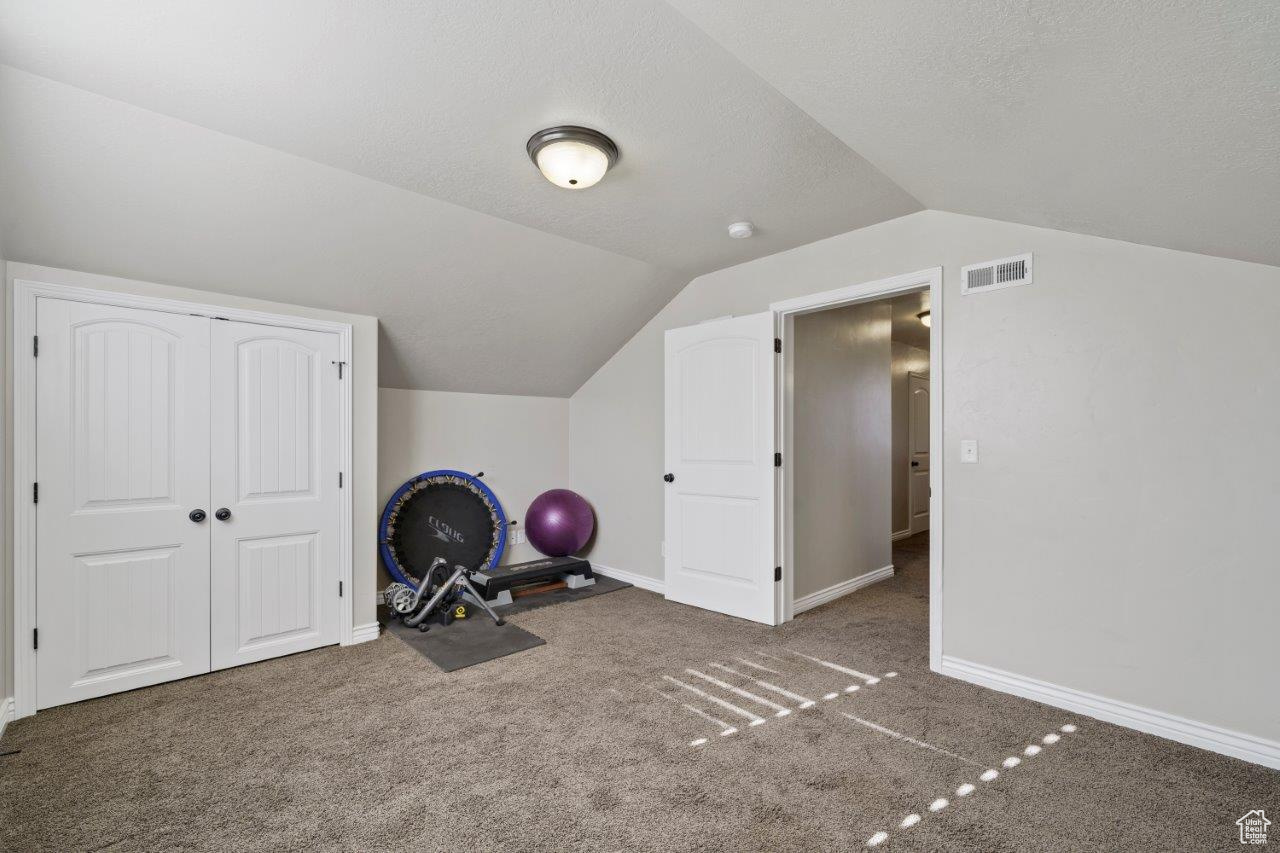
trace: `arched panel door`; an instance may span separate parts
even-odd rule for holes
[[[218,669],[335,643],[338,639],[339,423],[339,340],[335,334],[215,320],[211,330],[211,365],[213,416],[211,467],[211,524],[212,668]]]
[[[43,298],[37,304],[36,408],[38,497],[36,519],[37,626],[37,708],[45,708],[197,674],[209,670],[209,524],[191,513],[206,510],[209,491],[209,322],[206,318]]]
[[[671,600],[767,624],[776,624],[778,613],[775,574],[774,359],[772,314],[767,312],[667,331],[665,339],[665,472],[661,472],[665,483],[665,597]]]

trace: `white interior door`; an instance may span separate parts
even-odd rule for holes
[[[768,312],[667,331],[665,339],[665,598],[770,625],[778,622],[775,546],[774,387],[775,367],[773,315]]]
[[[929,377],[911,372],[908,377],[909,404],[908,415],[910,474],[909,472],[910,530],[912,534],[928,530],[930,526],[930,389]]]
[[[237,322],[215,321],[211,328],[213,424],[212,439],[212,667],[217,669],[330,644],[338,641],[339,429],[338,335]]]
[[[43,298],[37,301],[36,405],[38,502],[36,516],[37,644],[37,708],[44,708],[205,672],[209,670],[209,521],[189,519],[189,512],[209,507],[209,321],[205,318]]]

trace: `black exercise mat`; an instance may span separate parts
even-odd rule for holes
[[[543,639],[510,623],[498,627],[479,607],[470,606],[471,615],[466,620],[456,620],[448,626],[432,624],[426,633],[405,626],[397,619],[388,619],[384,609],[384,621],[388,630],[447,673],[545,644]],[[604,594],[631,587],[631,584],[597,574],[595,584],[577,589],[560,588],[517,598],[512,604],[495,608],[502,618],[531,610]]]
[[[391,620],[388,625],[388,631],[413,648],[445,672],[450,672],[546,644],[543,639],[509,622],[501,626],[496,625],[481,609],[471,607],[472,615],[447,626],[432,624],[427,632],[405,626],[398,620]]]
[[[495,608],[499,615],[504,617],[544,607],[599,595],[630,587],[631,584],[597,574],[595,574],[596,584],[576,589],[561,588],[515,598],[511,604]]]

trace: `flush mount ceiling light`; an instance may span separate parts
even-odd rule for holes
[[[926,310],[926,311],[921,312],[916,315],[920,322],[927,328],[931,327],[931,316],[930,311]]]
[[[546,179],[557,186],[568,189],[582,189],[596,185],[619,159],[619,152],[615,143],[603,133],[584,127],[567,125],[544,129],[532,135],[525,146],[530,157]]]

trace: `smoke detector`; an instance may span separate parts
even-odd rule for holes
[[[735,239],[743,239],[751,237],[754,232],[754,227],[752,223],[748,221],[739,221],[728,226],[728,232],[730,236]]]

